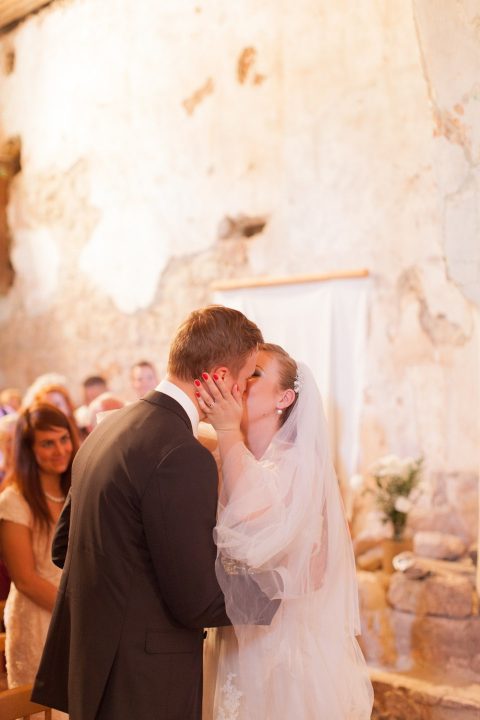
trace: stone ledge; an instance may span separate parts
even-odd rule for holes
[[[478,720],[480,716],[480,685],[450,686],[431,680],[370,667],[370,677],[374,686],[375,698],[372,720]]]

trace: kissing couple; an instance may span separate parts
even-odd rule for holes
[[[64,568],[57,599],[32,697],[36,701],[69,713],[71,720],[259,720],[369,720],[373,693],[356,637],[359,633],[358,597],[352,546],[328,446],[328,434],[320,396],[310,370],[278,346],[265,343],[258,327],[240,312],[221,306],[211,306],[192,312],[179,329],[171,345],[166,378],[147,396],[104,419],[84,442],[74,461],[71,490],[59,521],[51,552],[55,563]],[[197,439],[199,420],[208,420],[216,430],[220,455],[221,483],[213,455]],[[205,628],[215,628],[206,639],[205,689],[202,682]]]

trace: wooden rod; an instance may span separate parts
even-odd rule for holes
[[[342,270],[328,273],[293,276],[281,276],[277,277],[269,276],[260,276],[251,278],[227,280],[214,283],[210,286],[212,291],[217,291],[259,287],[263,287],[293,284],[300,284],[314,282],[320,282],[341,279],[350,279],[368,277],[370,274],[368,269],[363,268],[355,270]]]

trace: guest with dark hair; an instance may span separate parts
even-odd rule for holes
[[[15,434],[12,471],[7,479],[6,487],[0,494],[0,539],[3,557],[12,582],[5,609],[7,674],[9,688],[33,682],[39,662],[57,593],[61,572],[53,564],[50,557],[53,532],[70,486],[72,461],[78,447],[76,434],[70,419],[55,406],[47,404],[38,404],[25,409],[18,418]]]
[[[71,420],[72,428],[76,435],[76,441],[77,447],[80,443],[80,429],[76,421],[74,405],[69,392],[65,385],[59,384],[47,384],[38,391],[35,396],[32,405],[41,404],[46,403],[55,406]]]
[[[93,375],[86,378],[82,383],[83,387],[84,403],[87,406],[97,397],[108,390],[107,382],[103,376],[97,375]]]

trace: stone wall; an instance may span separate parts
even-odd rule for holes
[[[164,3],[127,0],[57,0],[0,38],[0,141],[21,138],[21,170],[10,184],[8,209],[15,283],[0,299],[1,355],[0,384],[26,386],[38,374],[52,369],[66,374],[75,393],[82,378],[93,372],[106,373],[114,390],[126,390],[128,365],[140,357],[154,359],[163,372],[169,338],[187,311],[210,300],[211,281],[257,274],[285,274],[369,267],[373,280],[362,437],[363,467],[385,452],[425,456],[428,477],[470,478],[478,475],[479,325],[475,300],[480,294],[479,230],[480,94],[478,89],[479,17],[473,2],[434,4],[433,0],[365,2],[245,0]],[[303,321],[308,333],[314,313]]]

